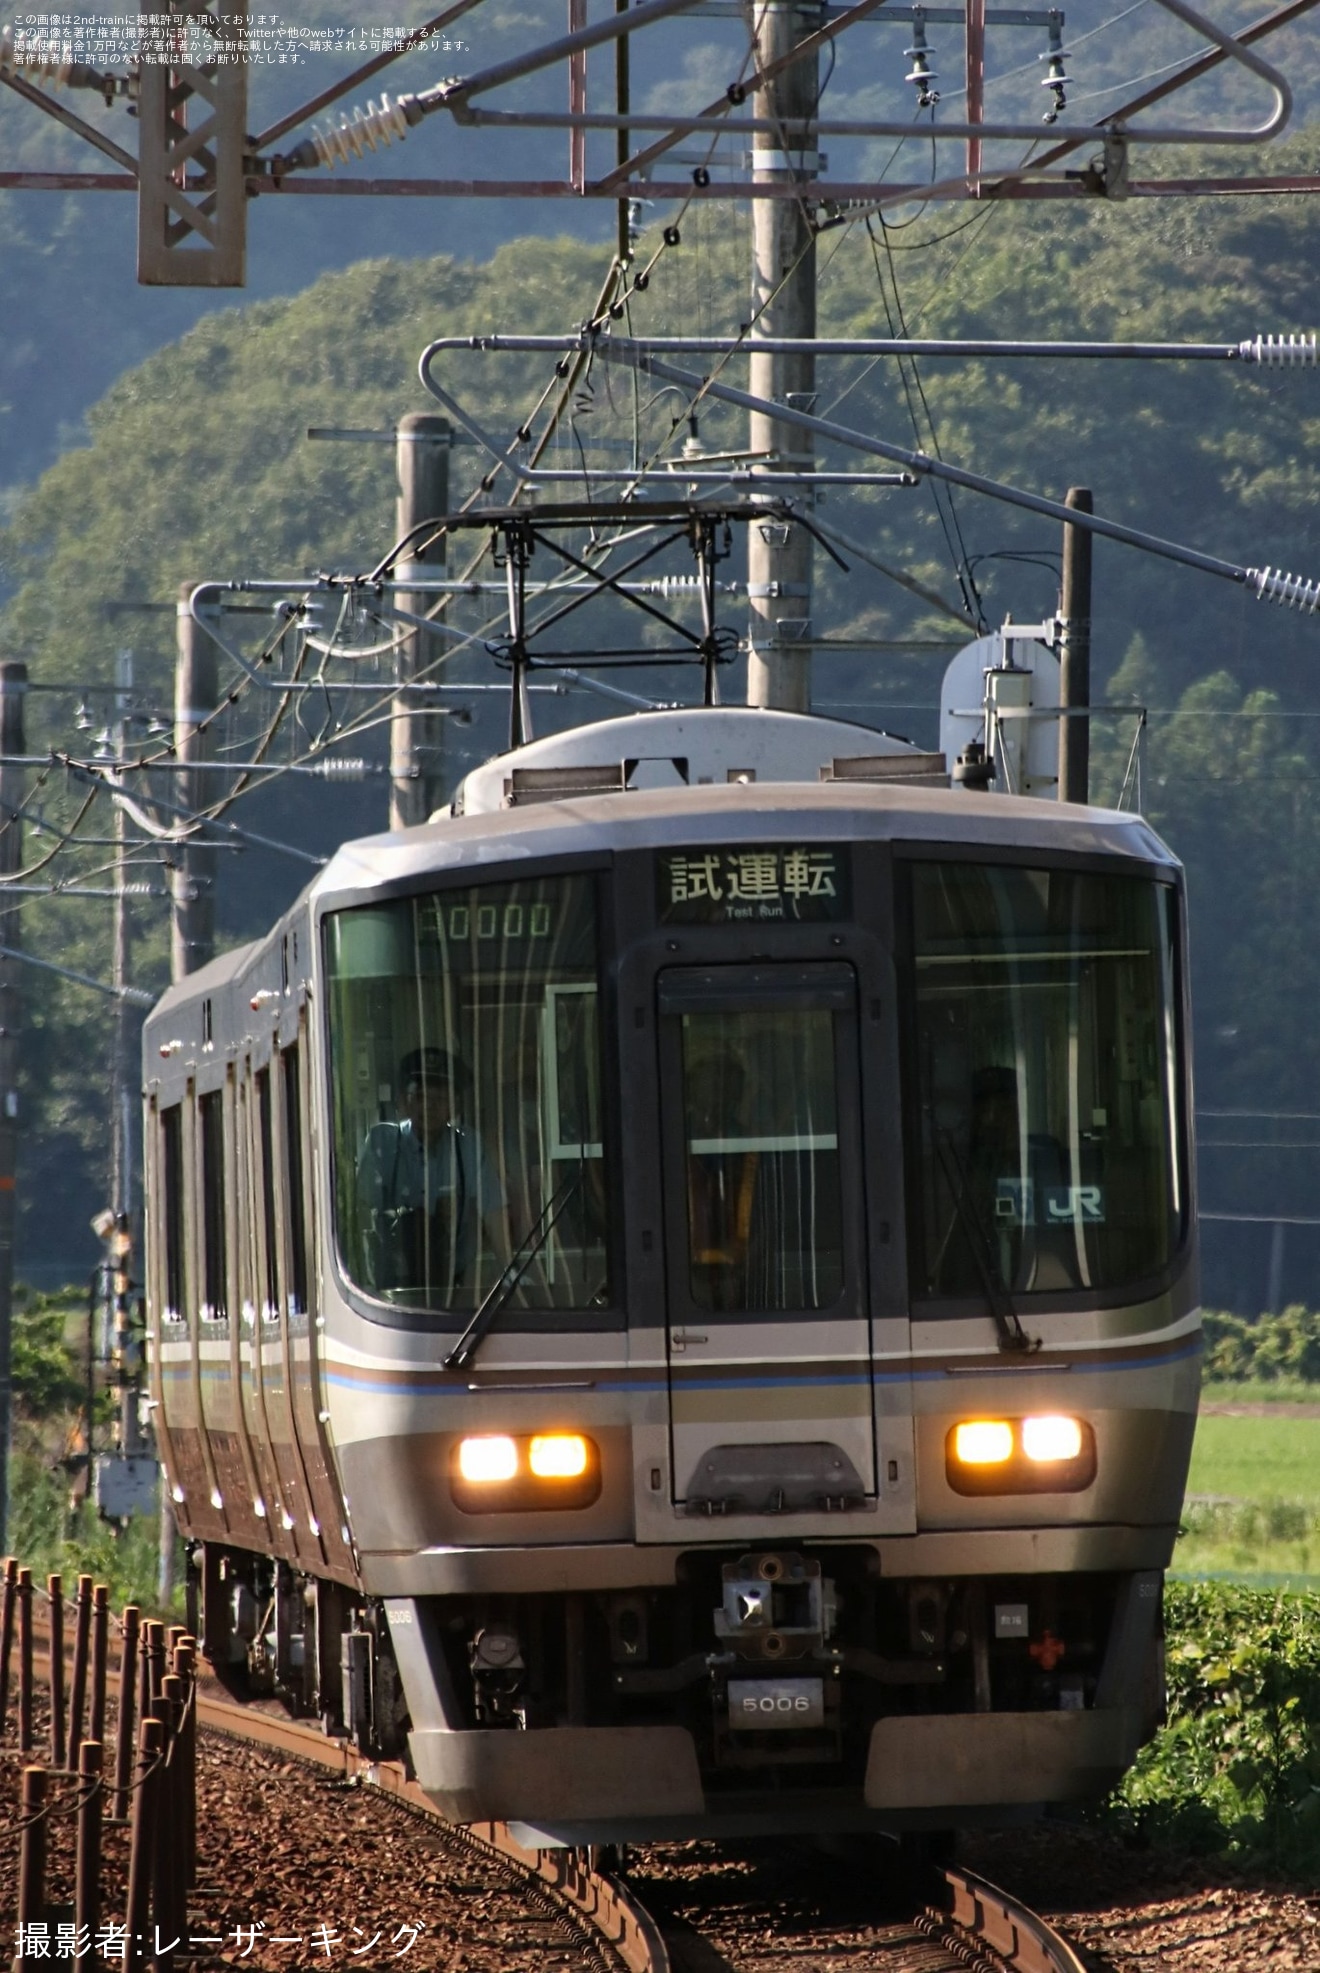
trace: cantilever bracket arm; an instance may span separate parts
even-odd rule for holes
[[[694,404],[706,396],[745,410],[758,412],[831,441],[886,460],[919,475],[937,479],[1217,577],[1251,588],[1257,596],[1314,613],[1320,610],[1320,585],[1279,571],[1236,564],[1048,498],[868,434],[664,362],[636,346],[588,331],[582,339],[598,360],[615,363],[688,391]],[[544,346],[538,337],[501,336],[482,340],[482,348],[524,352]],[[422,377],[442,344],[432,344],[421,356]]]
[[[137,176],[138,162],[132,155],[60,102],[19,75],[0,70],[0,81],[21,97],[98,149],[128,173]]]

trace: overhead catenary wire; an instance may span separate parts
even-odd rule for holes
[[[110,792],[113,800],[125,810],[145,833],[163,844],[178,845],[197,842],[203,832],[216,829],[233,840],[288,856],[319,868],[324,866],[329,859],[206,813],[200,813],[156,795],[151,798],[155,806],[184,819],[187,826],[181,830],[162,829],[142,808],[117,785],[117,780],[77,763],[70,757],[57,754],[56,758],[77,778],[95,781]]]
[[[0,958],[16,961],[117,999],[121,999],[136,1005],[149,1006],[154,1004],[156,996],[142,989],[108,984],[81,972],[38,957],[22,949],[0,944]]]
[[[972,571],[951,488],[941,490],[934,475],[929,481],[935,507],[967,611],[982,632],[988,628],[983,603]],[[914,435],[921,446],[921,424],[915,403],[920,403],[922,418],[936,458],[941,457],[938,436],[915,359],[910,356],[905,360],[900,356],[898,365]],[[885,284],[872,218],[868,216],[865,223],[885,315],[892,333],[895,314],[904,338],[908,334],[897,276],[885,234],[886,251],[893,296],[893,312]],[[886,226],[883,215],[878,215],[883,234]]]

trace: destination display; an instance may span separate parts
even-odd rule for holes
[[[657,858],[657,913],[661,923],[701,924],[834,921],[851,916],[849,851],[846,846],[809,844],[757,845],[750,847],[692,849],[660,852]]]

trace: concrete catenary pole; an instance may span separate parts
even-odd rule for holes
[[[1090,707],[1090,680],[1093,537],[1088,530],[1064,523],[1062,531],[1061,638],[1060,702],[1066,716],[1059,720],[1059,800],[1085,804],[1089,799],[1089,719],[1081,709]],[[1065,505],[1087,514],[1094,512],[1092,491],[1075,486],[1067,491]]]
[[[749,340],[750,393],[808,411],[815,409],[815,356],[758,353],[757,341],[767,337],[812,338],[816,330],[816,252],[812,227],[802,202],[781,197],[753,199],[752,331]],[[748,528],[749,655],[748,704],[791,710],[810,709],[812,540],[805,527],[768,518]],[[755,117],[774,121],[775,128],[753,134],[753,179],[776,183],[812,180],[818,169],[815,126],[819,91],[818,55],[815,51],[767,80],[752,98]],[[753,0],[758,69],[778,61],[820,26],[821,7],[798,0]],[[750,414],[750,450],[771,453],[777,466],[811,470],[815,462],[812,436],[762,413]]]
[[[441,779],[440,735],[444,729],[439,716],[428,717],[408,688],[408,682],[438,655],[442,647],[438,639],[419,629],[405,635],[396,654],[396,692],[390,726],[390,828],[403,829],[425,821],[435,805]],[[403,541],[419,524],[448,512],[451,428],[446,418],[426,413],[409,413],[396,426],[397,538]],[[446,536],[428,542],[425,536],[409,544],[395,571],[401,584],[411,575],[443,576],[446,563]],[[404,590],[400,595],[401,608],[423,615],[436,599]]]
[[[219,622],[219,593],[205,590],[200,594],[195,617],[187,604],[196,585],[182,585],[177,617],[174,725],[174,747],[179,766],[175,779],[174,802],[189,813],[203,808],[210,797],[208,776],[191,771],[191,763],[208,761],[212,755],[212,733],[203,724],[216,707],[218,690],[218,647],[204,627],[207,621]],[[213,955],[215,931],[214,906],[215,848],[195,839],[176,851],[171,886],[171,980],[178,981],[208,962]]]
[[[117,1218],[131,1223],[135,1209],[135,1121],[141,1079],[137,1056],[141,1019],[124,990],[130,985],[132,925],[126,887],[128,879],[127,849],[129,817],[117,803],[113,812],[116,853],[112,927],[112,983],[118,991],[115,1015],[115,1041],[112,1074],[112,1130],[111,1209]],[[116,653],[115,752],[121,764],[130,752],[134,652],[126,648]]]
[[[177,618],[174,718],[174,745],[179,767],[175,777],[174,802],[188,813],[204,808],[209,798],[206,775],[193,771],[193,765],[212,758],[212,731],[205,723],[218,705],[219,648],[204,626],[209,622],[219,623],[219,597],[215,591],[202,590],[194,611],[188,604],[195,585],[186,584],[181,587]],[[216,850],[195,840],[176,850],[171,887],[171,980],[176,983],[209,962],[214,955],[215,933],[214,887]],[[176,1530],[173,1508],[162,1468],[160,1483],[158,1592],[162,1607],[167,1609],[174,1589]]]
[[[0,1551],[7,1543],[12,1357],[12,1312],[13,1256],[16,1215],[16,1170],[19,1126],[17,1081],[19,1068],[21,1005],[16,960],[0,958]],[[23,661],[0,660],[0,875],[12,876],[22,868],[22,829],[23,767],[13,764],[25,751],[24,704],[28,675]],[[21,937],[17,913],[5,915],[3,944],[17,948]]]

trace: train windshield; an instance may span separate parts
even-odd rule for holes
[[[443,1312],[473,1310],[511,1265],[520,1273],[511,1309],[604,1308],[610,1299],[603,1148],[601,1052],[594,878],[562,875],[441,892],[337,912],[326,919],[337,1237],[342,1264],[353,1282],[391,1304]]]
[[[930,1298],[1117,1290],[1160,1274],[1182,1243],[1186,1207],[1179,1116],[1173,891],[1146,880],[1062,870],[914,861],[911,871],[918,1116],[912,1169],[914,1293]]]

